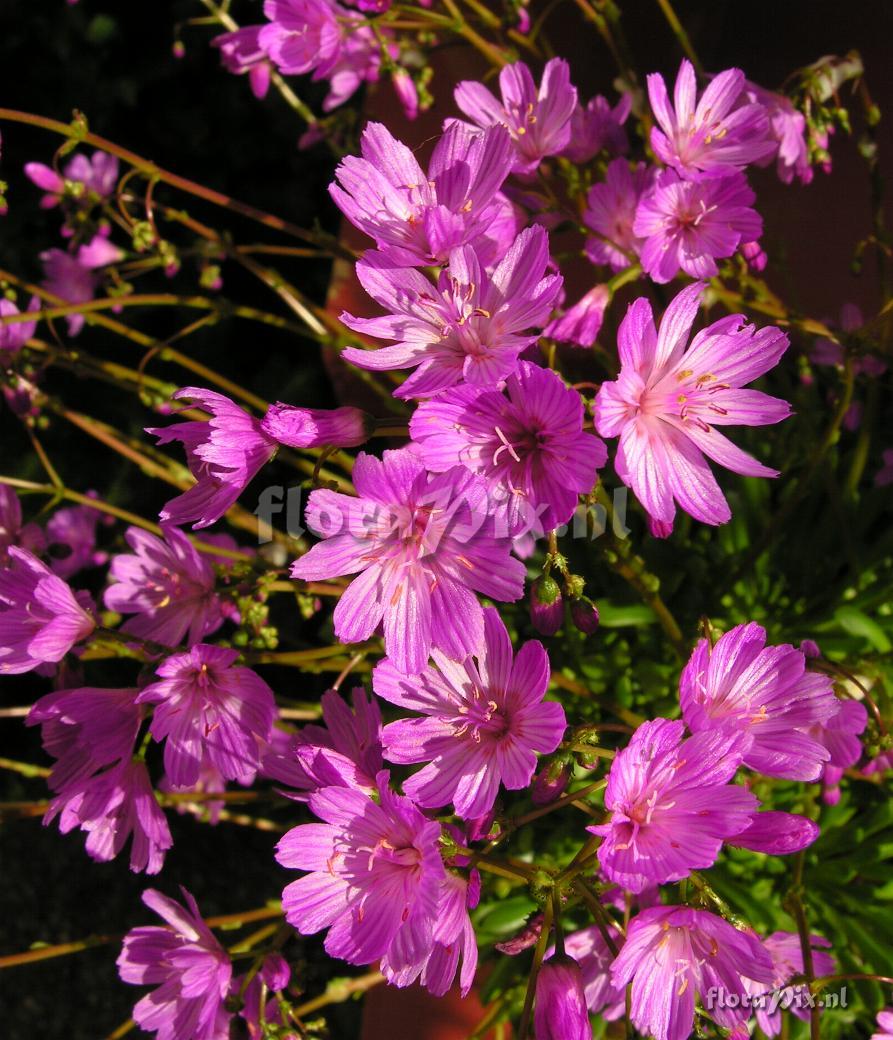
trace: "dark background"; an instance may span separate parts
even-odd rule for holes
[[[75,106],[87,115],[91,129],[178,172],[301,224],[337,229],[337,216],[325,192],[333,162],[322,146],[302,153],[295,146],[302,127],[273,91],[263,104],[253,100],[245,80],[221,72],[206,28],[182,28],[185,58],[173,54],[174,24],[204,12],[198,3],[85,0],[71,8],[61,0],[4,0],[0,5],[0,104],[67,120]],[[793,69],[826,54],[861,50],[872,95],[891,115],[878,130],[883,163],[893,169],[893,80],[893,5],[885,2],[678,2],[676,7],[709,70],[737,65],[766,87],[778,86]],[[767,280],[787,299],[815,317],[836,317],[843,301],[858,301],[869,315],[879,302],[872,258],[859,279],[849,272],[852,249],[870,231],[867,172],[852,140],[840,135],[832,143],[834,175],[817,174],[812,186],[784,188],[769,170],[754,177],[772,263]],[[65,837],[31,820],[6,824],[0,834],[0,954],[23,949],[36,939],[60,943],[93,934],[112,934],[150,919],[138,901],[147,879],[129,873],[124,857],[103,866],[88,861],[79,832]],[[127,1017],[138,992],[116,981],[113,946],[0,974],[0,1035],[11,1040],[100,1040]],[[233,826],[201,827],[187,819],[171,819],[175,842],[160,880],[149,880],[174,895],[177,882],[188,886],[207,915],[258,906],[281,890],[285,874],[271,863],[272,836]],[[191,339],[190,351],[266,397],[323,405],[334,401],[328,375],[314,343],[230,322]],[[57,139],[28,127],[3,125],[2,178],[10,183],[8,216],[0,224],[0,267],[39,280],[38,252],[55,244],[58,215],[37,210],[38,193],[20,173],[26,160],[49,161]],[[569,2],[553,11],[547,28],[558,50],[571,60],[582,95],[609,90],[614,73],[608,53]],[[680,54],[655,2],[628,0],[623,5],[626,31],[640,70],[674,74]],[[74,439],[62,459],[63,476],[94,468],[105,486],[116,485],[133,508],[157,512],[165,490],[127,484],[134,472]],[[38,738],[14,719],[0,720],[0,755],[42,762]],[[0,414],[0,461],[24,474],[27,442],[6,411]],[[328,265],[302,262],[286,270],[305,293],[322,302],[329,277]],[[224,294],[255,305],[278,309],[266,291],[227,268]],[[47,689],[42,680],[6,681],[0,700],[4,705],[28,703]],[[2,774],[0,797],[11,800],[44,797],[43,783]],[[348,1006],[333,1016],[333,1036],[353,1038],[358,1029],[356,1009]],[[148,313],[138,324],[154,335],[170,334],[175,317]],[[132,426],[132,404],[101,398],[102,413]],[[426,127],[453,111],[445,78],[435,84],[440,100]],[[234,15],[244,23],[261,20],[259,2],[235,3]],[[88,413],[104,392],[85,383],[76,404]],[[264,237],[257,230],[217,213],[246,240]],[[296,89],[317,108],[323,92],[304,80]],[[137,360],[128,346],[91,332],[100,344]],[[448,61],[453,69],[474,68],[474,58],[455,51]],[[392,108],[386,87],[373,103],[378,113]],[[308,945],[310,988],[320,946]],[[205,207],[189,202],[189,211],[206,218]]]

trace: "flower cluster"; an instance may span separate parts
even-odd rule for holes
[[[626,130],[645,97],[580,99],[566,60],[551,58],[538,79],[524,62],[503,63],[496,93],[479,81],[461,81],[427,162],[383,124],[370,121],[334,171],[330,199],[369,243],[352,268],[369,301],[340,314],[339,361],[376,388],[388,419],[353,406],[313,408],[241,394],[228,379],[155,392],[154,410],[176,420],[145,428],[158,447],[121,451],[179,489],[150,522],[84,494],[40,522],[26,522],[18,495],[0,484],[0,675],[41,674],[55,683],[27,712],[52,762],[44,823],[85,832],[88,856],[105,863],[130,844],[130,869],[156,875],[173,843],[165,809],[278,831],[274,860],[291,874],[278,903],[245,920],[281,918],[227,951],[184,888],[185,906],[151,888],[142,900],[165,924],[131,929],[117,961],[122,981],[153,988],[135,1004],[133,1021],[162,1040],[262,1039],[317,1035],[291,1003],[290,930],[319,939],[330,957],[374,970],[365,980],[466,996],[475,984],[480,948],[532,959],[527,992],[501,990],[500,1013],[519,1014],[538,1040],[591,1040],[594,1013],[657,1040],[715,1035],[788,1035],[774,991],[799,1015],[836,963],[830,939],[812,931],[800,901],[804,866],[830,815],[847,813],[845,775],[870,783],[891,766],[890,742],[869,679],[824,658],[811,639],[792,646],[778,614],[792,603],[770,589],[762,606],[738,585],[698,597],[719,550],[705,549],[692,582],[680,564],[686,626],[677,625],[616,509],[600,573],[565,534],[609,519],[603,476],[610,466],[644,512],[648,553],[665,560],[686,541],[676,511],[712,528],[731,521],[741,496],[727,493],[709,463],[747,478],[780,475],[720,431],[724,426],[771,428],[792,416],[792,403],[750,385],[785,365],[795,319],[780,306],[761,306],[785,327],[755,326],[740,312],[767,257],[747,168],[776,162],[781,181],[809,183],[817,156],[814,119],[729,68],[699,86],[693,64],[683,60],[671,97],[660,73],[647,76],[649,151]],[[386,73],[411,117],[425,81],[387,0],[264,0],[265,24],[234,28],[213,40],[228,71],[247,75],[258,98],[285,75],[328,82],[326,113]],[[124,202],[117,160],[101,151],[52,167],[30,162],[26,174],[65,215],[66,248],[44,252],[44,298],[80,333],[84,305],[125,254],[110,241],[110,202]],[[222,520],[261,531],[263,510],[246,508],[253,480],[279,465],[295,465],[308,491],[301,522],[255,551],[210,528]],[[795,862],[788,902],[797,932],[777,927],[775,911],[747,920],[737,880],[757,865],[779,878]],[[31,348],[41,304],[1,301],[0,364],[14,374]],[[819,341],[811,360],[875,378],[886,368],[843,339]],[[601,279],[568,304],[559,235],[576,235],[578,262]],[[518,887],[524,923],[514,935],[501,933],[486,905]],[[859,629],[881,657],[890,650],[885,633],[854,607],[835,616],[841,630]],[[306,625],[288,650],[277,651],[289,615],[270,599],[291,592]],[[87,685],[94,660],[134,669],[129,686]],[[289,286],[221,238],[245,266],[302,311]],[[853,379],[807,476],[809,482],[842,427]],[[659,623],[668,640],[645,672],[634,659]],[[645,601],[632,608],[600,597],[615,576]],[[281,667],[298,664],[307,689],[273,689]],[[231,812],[229,802],[269,800],[264,817]],[[790,607],[800,628],[813,618],[806,595]],[[771,429],[755,453],[781,465]],[[168,264],[149,207],[146,238]],[[106,544],[105,515],[129,520]],[[638,645],[610,629],[648,628]],[[542,819],[563,810],[560,841]],[[26,423],[56,492],[63,488]],[[339,691],[351,672],[361,676],[347,701]],[[313,704],[322,671],[338,676]],[[430,3],[398,12],[424,21]],[[726,315],[699,316],[734,297]]]

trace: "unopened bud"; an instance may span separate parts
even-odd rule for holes
[[[555,635],[562,625],[564,614],[563,601],[560,588],[556,581],[549,576],[543,575],[535,581],[531,587],[530,598],[530,616],[532,624],[540,634],[547,636]]]

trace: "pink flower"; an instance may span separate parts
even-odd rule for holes
[[[706,462],[704,454],[734,472],[752,476],[777,476],[775,472],[755,460],[714,429],[718,425],[760,425],[777,423],[791,414],[788,403],[758,391],[739,389],[776,365],[788,345],[788,337],[774,326],[756,330],[740,314],[723,318],[697,334],[687,350],[686,341],[697,312],[703,286],[697,283],[682,290],[669,305],[656,332],[650,303],[643,297],[631,304],[617,334],[622,368],[618,380],[602,384],[594,406],[596,426],[602,437],[621,437],[614,465],[619,476],[634,492],[650,516],[653,532],[667,535],[672,529],[676,502],[695,518],[709,524],[726,523],[732,513]]]
[[[381,740],[382,720],[377,702],[367,697],[362,687],[352,690],[353,711],[334,689],[326,691],[321,698],[322,713],[326,726],[308,725],[291,737],[281,731],[274,731],[271,742],[262,759],[263,774],[298,791],[313,791],[329,786],[349,786],[375,791],[376,778],[383,765]]]
[[[37,325],[37,320],[4,324],[0,324],[0,356],[5,363],[11,360],[11,356],[19,352],[27,340],[34,336]],[[16,305],[10,300],[3,298],[0,302],[0,319],[18,315],[22,313]],[[38,313],[41,309],[41,300],[36,296],[32,296],[26,313]]]
[[[8,550],[14,544],[35,554],[43,551],[45,544],[44,534],[36,523],[23,524],[21,506],[18,496],[12,488],[6,485],[0,485],[0,567],[7,566],[9,562]]]
[[[680,678],[680,702],[685,722],[694,733],[719,729],[740,734],[744,738],[743,761],[750,768],[770,776],[804,781],[817,780],[831,753],[808,731],[815,724],[825,725],[841,710],[828,675],[807,671],[805,654],[790,645],[766,646],[766,630],[753,622],[730,629],[711,647],[706,639],[700,640]]]
[[[291,977],[291,970],[288,964],[280,954],[270,952],[264,959],[261,969],[245,984],[246,976],[239,976],[233,979],[231,991],[242,995],[243,1005],[238,1014],[244,1021],[248,1031],[249,1040],[265,1040],[265,1034],[269,1034],[269,1025],[286,1027],[282,1009],[274,995],[281,993],[288,985]],[[270,996],[264,1008],[260,1007],[264,986]],[[282,1040],[297,1040],[299,1034],[285,1032]]]
[[[325,77],[340,53],[342,32],[336,17],[337,8],[324,0],[264,0],[264,13],[271,23],[258,28],[258,45],[283,74],[300,75],[316,70],[316,78]]]
[[[26,719],[26,726],[40,725],[43,749],[56,760],[48,781],[51,788],[59,793],[104,768],[131,756],[139,729],[143,711],[136,702],[137,689],[105,689],[86,687],[60,691],[43,696],[32,707]]]
[[[601,1015],[606,1021],[614,1021],[623,1016],[625,1009],[624,990],[615,988],[611,981],[610,969],[614,956],[606,941],[601,928],[596,924],[566,936],[565,950],[580,966],[586,1005],[591,1013]],[[607,930],[616,947],[622,946],[624,939],[615,927],[608,925]]]
[[[52,572],[30,552],[12,544],[7,550],[7,564],[0,569],[0,675],[19,674],[33,670],[41,665],[58,663],[75,645],[88,637],[96,627],[94,619],[81,605],[69,586]]]
[[[461,996],[466,997],[474,983],[478,960],[478,951],[476,937],[468,912],[477,906],[480,896],[480,878],[476,870],[472,870],[467,878],[453,869],[446,873],[441,889],[431,951],[424,964],[418,980],[434,996],[444,996],[452,986],[458,969]],[[398,986],[403,984],[403,975],[397,975],[388,966],[385,970],[389,982]],[[452,862],[456,865],[467,866],[467,857],[458,857]]]
[[[178,645],[186,635],[190,646],[220,627],[223,621],[221,603],[214,590],[215,578],[212,566],[192,545],[182,532],[170,525],[162,525],[163,539],[136,527],[128,528],[125,537],[134,553],[113,556],[109,575],[116,581],[105,592],[105,607],[119,613],[136,615],[122,626],[122,631],[172,647]]]
[[[792,976],[801,975],[805,972],[803,952],[798,933],[776,931],[761,941],[772,960],[774,976],[771,986],[748,979],[744,980],[747,993],[754,997],[773,993],[773,999],[757,1003],[755,1015],[758,1026],[767,1037],[779,1036],[782,1031],[782,1008],[789,1009],[803,1021],[809,1021],[809,988],[805,985],[788,986]],[[830,947],[830,942],[819,935],[811,935],[813,971],[816,977],[832,974],[836,966],[834,958],[820,949]]]
[[[575,959],[566,955],[554,954],[544,961],[537,976],[534,1019],[535,1040],[592,1040],[592,1034],[580,967]]]
[[[99,566],[107,561],[107,553],[96,551],[96,530],[101,514],[90,506],[78,505],[57,510],[46,525],[46,539],[51,568],[60,578],[67,579],[85,568]]]
[[[126,935],[117,965],[121,979],[129,984],[157,986],[155,990],[141,999],[134,1007],[133,1018],[144,1031],[157,1033],[158,1040],[228,1040],[232,1014],[225,1006],[232,976],[232,965],[229,957],[203,920],[193,896],[181,886],[185,907],[156,890],[148,889],[142,895],[143,902],[166,922],[166,926],[145,926],[132,929]]]
[[[263,27],[255,25],[222,34],[211,40],[211,45],[219,49],[223,66],[231,73],[248,75],[252,92],[257,99],[265,98],[269,88],[271,71],[271,65],[266,52],[261,44],[260,37]]]
[[[612,156],[623,155],[629,150],[629,143],[623,126],[631,112],[632,96],[629,92],[623,94],[613,109],[607,99],[600,95],[593,97],[584,108],[579,102],[575,106],[570,125],[571,129],[569,140],[562,154],[576,164],[588,162],[604,148]]]
[[[369,439],[374,428],[374,419],[360,409],[350,406],[333,409],[312,409],[295,407],[281,403],[270,406],[259,426],[265,435],[280,444],[298,448],[337,447],[342,448],[360,446]]]
[[[724,842],[747,828],[759,804],[754,794],[730,783],[743,759],[739,734],[706,733],[683,739],[683,722],[657,719],[641,724],[624,750],[618,752],[611,766],[604,804],[612,814],[609,823],[586,828],[604,838],[597,852],[604,876],[632,892],[641,892],[649,885],[681,880],[696,870],[712,867]]]
[[[735,172],[700,182],[684,181],[672,169],[659,174],[652,189],[640,199],[633,225],[633,234],[644,241],[639,250],[643,269],[657,283],[667,283],[681,270],[694,278],[714,276],[718,273],[716,259],[732,256],[741,243],[749,243],[759,239],[763,229],[762,220],[752,207],[755,197],[743,174]]]
[[[452,250],[467,244],[475,247],[484,265],[501,257],[504,247],[507,201],[497,194],[512,166],[512,144],[507,131],[499,125],[481,133],[455,122],[449,125],[435,147],[427,172],[422,170],[411,150],[393,137],[382,124],[372,122],[366,125],[361,140],[362,157],[347,156],[336,170],[337,183],[330,185],[330,195],[349,221],[372,238],[394,265],[423,266],[447,261]]]
[[[608,459],[604,443],[591,434],[583,432],[583,402],[578,392],[567,386],[555,372],[522,361],[517,372],[506,379],[505,390],[484,390],[468,385],[455,387],[419,405],[410,422],[410,433],[427,468],[439,473],[459,464],[485,478],[496,500],[507,504],[509,532],[513,535],[530,532],[538,535],[570,520],[581,496],[592,491],[598,471]]]
[[[893,1040],[893,1008],[888,1008],[878,1013],[877,1018],[877,1023],[878,1031],[869,1040]]]
[[[459,665],[435,651],[433,655],[436,668],[430,666],[418,676],[406,677],[389,659],[378,664],[373,672],[373,687],[378,696],[401,707],[422,713],[420,717],[399,720],[384,726],[382,737],[386,759],[399,764],[430,763],[404,782],[403,790],[424,808],[435,808],[453,802],[457,814],[466,820],[482,815],[492,809],[501,784],[513,791],[529,786],[540,755],[556,750],[567,724],[561,705],[544,701],[549,681],[549,659],[539,641],[525,642],[514,660],[509,634],[494,607],[484,609],[484,647]]]
[[[608,165],[604,182],[591,186],[587,198],[587,208],[583,216],[584,224],[598,235],[586,238],[586,254],[594,264],[610,265],[614,271],[624,270],[634,263],[645,241],[634,234],[633,227],[639,202],[651,189],[657,174],[657,169],[638,162],[632,169],[626,159],[616,159]]]
[[[193,487],[168,502],[160,514],[160,520],[180,525],[192,522],[193,529],[201,529],[215,522],[234,504],[250,482],[275,453],[277,443],[266,434],[260,422],[224,395],[203,388],[185,387],[173,395],[176,400],[188,399],[195,402],[211,416],[208,421],[186,421],[166,427],[145,429],[163,445],[178,440],[184,444],[189,468],[197,483]]]
[[[276,860],[286,868],[310,871],[284,888],[282,899],[287,920],[304,936],[328,929],[324,946],[328,954],[354,964],[369,964],[383,959],[382,967],[401,986],[408,985],[417,978],[431,954],[441,890],[446,874],[439,850],[440,824],[426,818],[410,799],[394,794],[388,787],[388,773],[379,773],[379,803],[363,792],[345,787],[332,787],[310,794],[309,807],[324,823],[305,824],[289,830],[277,845]]]
[[[158,804],[144,762],[129,756],[101,773],[76,781],[65,787],[51,803],[43,821],[45,826],[60,816],[59,829],[64,834],[77,827],[87,833],[86,850],[90,857],[99,862],[106,862],[116,858],[132,834],[130,869],[135,872],[158,873],[163,865],[165,853],[173,844],[164,814]]]
[[[602,326],[605,311],[611,300],[611,291],[606,285],[596,285],[562,315],[550,322],[543,331],[543,335],[559,342],[566,342],[576,346],[586,348],[594,345]]]
[[[718,994],[742,996],[746,991],[746,979],[769,984],[775,976],[770,956],[755,936],[738,930],[713,913],[677,906],[660,906],[642,911],[630,922],[625,943],[610,969],[612,984],[619,990],[631,982],[631,1021],[640,1032],[657,1040],[687,1040],[692,1034],[696,998],[713,997],[712,1006],[706,1009],[707,1015],[723,1028],[731,1028],[749,1016],[748,1008],[727,1006],[733,1002],[716,1000]]]
[[[515,240],[490,274],[472,247],[457,248],[450,253],[448,268],[440,273],[436,287],[418,270],[393,265],[390,252],[368,254],[357,263],[357,276],[367,292],[390,313],[377,318],[356,318],[344,312],[340,320],[351,329],[378,338],[399,340],[396,344],[373,351],[349,347],[341,355],[358,367],[377,371],[406,368],[417,369],[393,394],[398,398],[426,397],[461,383],[492,387],[517,369],[519,355],[537,339],[532,327],[544,324],[556,302],[561,288],[561,276],[546,274],[549,261],[547,233],[540,227],[526,228]]]
[[[234,665],[239,651],[197,643],[189,651],[169,657],[156,671],[162,681],[149,684],[139,695],[137,702],[155,704],[150,730],[156,741],[165,740],[164,763],[168,779],[174,787],[190,788],[198,782],[203,761],[217,769],[223,778],[247,784],[252,782],[259,765],[259,743],[269,740],[276,713],[274,696],[267,684],[251,669]]]
[[[698,101],[695,71],[690,62],[683,58],[675,84],[674,105],[670,104],[663,76],[656,73],[647,76],[649,99],[658,124],[651,132],[651,144],[659,159],[690,179],[722,175],[731,169],[736,170],[773,154],[777,145],[769,136],[769,126],[765,108],[758,103],[738,104],[745,87],[744,73],[738,69],[730,69],[715,75]]]
[[[776,169],[782,183],[790,184],[796,176],[803,184],[809,184],[813,178],[813,171],[809,159],[809,148],[807,138],[807,126],[805,117],[794,105],[791,100],[782,94],[767,90],[749,82],[744,85],[748,102],[762,104],[769,120],[769,132],[775,143]],[[773,158],[771,153],[758,164],[763,166]]]
[[[45,209],[56,207],[66,192],[66,182],[73,182],[82,185],[83,189],[103,200],[110,198],[116,190],[119,171],[118,159],[114,156],[97,150],[90,158],[80,153],[73,157],[64,169],[62,177],[54,170],[42,163],[27,163],[24,168],[25,175],[38,187],[46,193],[39,204]]]
[[[862,744],[860,737],[868,724],[868,714],[863,704],[857,701],[838,699],[839,711],[824,723],[816,723],[807,731],[826,748],[830,757],[824,765],[821,776],[823,789],[822,796],[825,804],[836,805],[840,797],[840,781],[846,768],[855,765],[862,753]]]
[[[482,129],[501,124],[509,130],[517,154],[515,166],[519,172],[532,173],[544,157],[560,154],[570,141],[572,115],[577,104],[577,92],[570,82],[570,70],[567,62],[559,58],[554,58],[546,63],[540,86],[538,90],[528,67],[523,61],[504,66],[500,73],[501,102],[481,84],[474,81],[461,81],[454,90],[454,98],[460,110]]]
[[[495,518],[488,513],[486,485],[461,466],[443,474],[431,475],[411,450],[385,451],[383,461],[360,452],[352,476],[359,497],[355,498],[323,489],[312,491],[306,513],[308,526],[324,539],[292,565],[292,576],[310,582],[348,574],[359,574],[342,595],[334,612],[335,633],[345,643],[367,640],[382,624],[387,655],[402,672],[414,674],[425,668],[432,647],[458,661],[480,648],[483,637],[483,613],[475,591],[499,601],[514,601],[522,596],[525,567],[510,556],[510,540],[496,531]]]

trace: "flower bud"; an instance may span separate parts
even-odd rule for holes
[[[595,633],[599,625],[599,612],[597,606],[586,597],[581,597],[571,602],[571,614],[572,620],[577,629],[588,636]]]
[[[742,243],[739,248],[739,251],[746,261],[751,270],[758,273],[763,271],[767,267],[768,257],[758,241],[753,241],[746,243]]]
[[[373,428],[373,421],[371,416],[357,408],[349,406],[330,410],[309,409],[291,406],[280,402],[270,407],[261,423],[261,428],[266,435],[281,444],[297,448],[328,447],[344,448],[358,446],[368,440]]]
[[[404,68],[397,68],[392,75],[392,85],[407,118],[413,120],[417,117],[419,110],[419,100],[417,88],[410,74]]]
[[[564,616],[563,601],[559,585],[551,577],[543,575],[532,584],[530,595],[530,615],[532,624],[540,634],[547,636],[555,635],[561,626]]]
[[[556,954],[542,964],[536,983],[536,1000],[534,1018],[534,1032],[536,1040],[592,1040],[592,1031],[583,988],[582,974],[579,964],[572,958],[565,955]]]
[[[540,806],[550,804],[562,795],[568,784],[571,774],[569,763],[560,760],[556,760],[540,770],[534,778],[530,792],[533,805]]]

